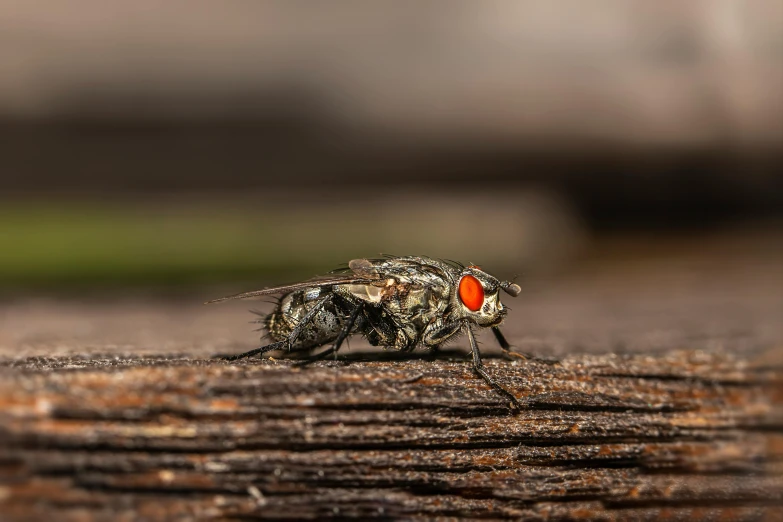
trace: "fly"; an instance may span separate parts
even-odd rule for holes
[[[447,341],[461,334],[466,335],[471,347],[473,370],[494,390],[510,402],[514,409],[522,407],[513,394],[496,382],[484,368],[473,328],[490,328],[506,355],[514,354],[499,327],[507,313],[499,298],[500,289],[515,298],[522,291],[518,284],[499,280],[475,266],[417,256],[396,257],[390,256],[382,259],[356,259],[349,262],[348,268],[312,280],[233,295],[214,300],[208,303],[276,294],[282,295],[275,309],[260,321],[273,342],[259,348],[224,358],[230,362],[276,350],[311,353],[317,348],[330,344],[329,348],[311,356],[306,363],[316,361],[338,352],[344,340],[353,334],[361,334],[373,345],[409,352],[421,345],[434,352]]]

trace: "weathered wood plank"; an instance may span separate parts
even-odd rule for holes
[[[557,364],[487,360],[490,371],[526,405],[525,411],[513,415],[472,371],[461,355],[388,361],[365,357],[347,362],[325,362],[306,369],[292,368],[289,361],[271,360],[229,363],[185,357],[91,357],[34,358],[5,362],[0,386],[0,509],[10,519],[231,518],[307,518],[330,517],[427,518],[432,517],[588,519],[774,519],[783,515],[783,382],[775,365],[758,366],[726,355],[681,351],[655,356],[584,355],[567,357]]]

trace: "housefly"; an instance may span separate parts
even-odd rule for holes
[[[489,375],[482,363],[480,352],[474,334],[475,328],[491,328],[500,346],[506,354],[511,354],[510,347],[499,327],[508,311],[500,301],[499,290],[515,297],[522,291],[518,285],[508,281],[500,281],[477,266],[419,256],[396,257],[390,256],[379,259],[357,259],[350,261],[347,268],[307,281],[228,296],[209,303],[276,294],[281,295],[275,309],[260,321],[273,343],[223,359],[233,361],[277,350],[312,353],[316,348],[330,344],[328,348],[310,357],[306,362],[312,362],[337,353],[347,337],[360,333],[372,344],[408,353],[420,345],[433,351],[460,334],[466,335],[471,346],[473,371],[517,409],[521,406],[516,398]]]

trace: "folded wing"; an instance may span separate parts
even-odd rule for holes
[[[378,280],[351,274],[345,274],[322,278],[315,279],[292,284],[272,287],[227,296],[206,302],[205,304],[210,304],[235,299],[242,299],[275,294],[283,294],[302,289],[329,286],[348,284],[370,284]]]

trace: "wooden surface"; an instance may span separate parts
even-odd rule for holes
[[[207,308],[197,303],[224,292],[169,301],[139,298],[120,300],[17,300],[0,303],[0,520],[115,520],[337,518],[420,519],[442,517],[571,520],[783,520],[783,306],[780,263],[750,263],[727,272],[684,261],[654,275],[639,269],[640,277],[600,274],[554,282],[515,300],[504,330],[516,348],[560,360],[560,364],[499,359],[486,332],[479,336],[489,371],[520,398],[527,408],[514,416],[470,369],[464,340],[456,341],[441,358],[396,358],[393,353],[362,354],[367,347],[354,341],[346,350],[346,360],[297,370],[286,360],[247,361],[231,364],[210,359],[211,353],[246,351],[255,341],[247,303]],[[697,267],[686,278],[677,266]]]
[[[681,352],[660,356],[574,356],[557,363],[488,361],[489,370],[526,403],[527,410],[513,416],[462,359],[326,362],[304,370],[293,369],[288,361],[254,361],[236,364],[186,358],[75,357],[17,360],[1,382],[0,507],[6,519],[165,519],[177,516],[202,518],[417,517],[452,516],[491,518],[512,517],[624,519],[775,519],[783,514],[783,449],[780,368],[755,367],[731,357]]]

